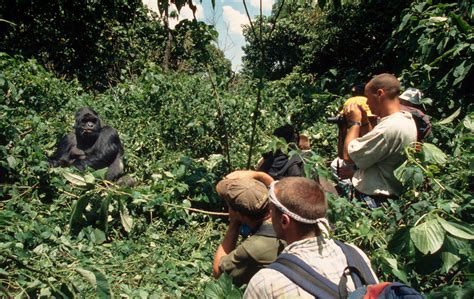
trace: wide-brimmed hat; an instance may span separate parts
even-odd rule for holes
[[[268,206],[268,189],[262,182],[249,178],[243,178],[234,180],[226,179],[222,180],[216,185],[216,190],[220,197],[224,198],[234,210],[238,211],[245,214],[254,215],[259,214],[266,210]]]
[[[423,95],[421,91],[419,89],[413,88],[408,88],[398,97],[401,99],[407,101],[415,105],[421,105],[421,99]]]

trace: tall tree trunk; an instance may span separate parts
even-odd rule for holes
[[[169,20],[168,11],[166,10],[165,14],[164,23],[167,33],[167,38],[166,43],[164,56],[162,64],[162,67],[165,73],[169,70],[169,63],[171,55],[171,51],[173,39],[173,36],[170,28],[169,27]]]

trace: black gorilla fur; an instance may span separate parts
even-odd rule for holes
[[[75,131],[70,133],[62,138],[55,153],[49,159],[49,163],[54,167],[67,167],[73,165],[82,171],[88,166],[97,169],[108,167],[106,178],[108,180],[115,180],[120,177],[123,171],[123,163],[122,158],[124,150],[117,132],[114,128],[107,126],[102,127],[100,119],[95,111],[89,108],[81,108],[75,115]]]

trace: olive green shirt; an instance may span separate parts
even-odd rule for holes
[[[234,250],[228,255],[221,258],[219,265],[219,269],[231,276],[233,282],[236,286],[240,286],[249,282],[253,275],[261,269],[275,261],[279,253],[283,250],[286,245],[284,241],[277,238],[270,221],[265,221],[259,228],[256,233],[245,240]]]

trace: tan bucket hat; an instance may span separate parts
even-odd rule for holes
[[[225,179],[220,181],[216,186],[216,190],[220,197],[225,199],[231,207],[235,210],[243,213],[252,215],[259,214],[266,210],[268,206],[268,189],[262,182],[249,178],[242,178],[233,180]]]

